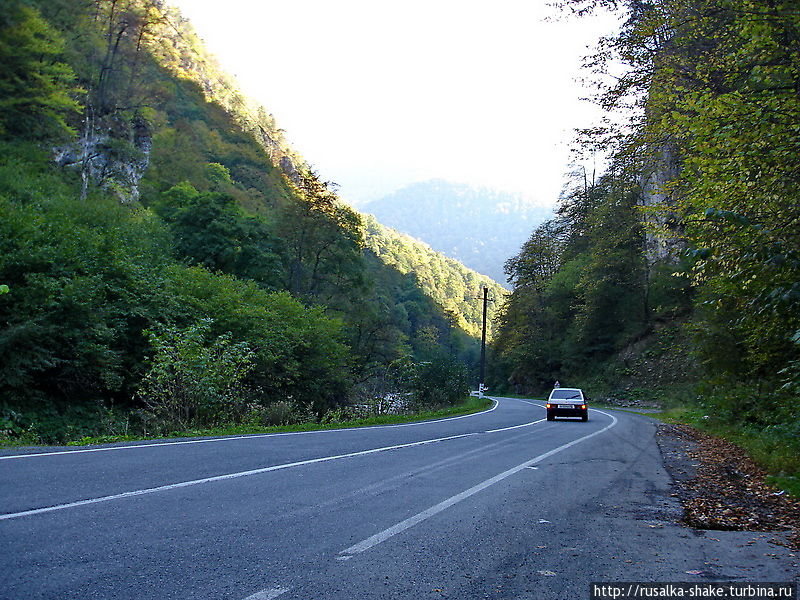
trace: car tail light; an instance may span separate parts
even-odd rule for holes
[[[587,407],[584,403],[582,406],[581,404],[581,409],[586,409]]]
[[[546,404],[546,409],[548,409],[552,408],[552,405],[549,403]]]

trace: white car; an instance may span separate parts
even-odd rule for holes
[[[588,411],[587,398],[581,389],[573,388],[554,388],[550,394],[546,404],[547,416],[547,421],[553,421],[556,416],[575,417],[581,417],[582,421],[588,421]]]

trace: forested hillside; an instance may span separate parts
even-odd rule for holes
[[[365,405],[390,392],[406,392],[422,406],[461,399],[478,352],[476,309],[483,279],[427,251],[410,261],[419,248],[370,223],[368,236],[361,216],[345,205],[287,144],[269,112],[248,102],[207,53],[187,22],[160,0],[10,0],[0,15],[0,292],[0,434],[33,442],[70,440],[85,434],[133,432],[151,434],[221,423],[258,422],[264,424],[316,419],[355,402]]]
[[[600,148],[612,152],[611,168],[595,181],[580,179],[563,199],[557,217],[536,229],[520,253],[505,265],[515,287],[504,312],[494,351],[497,358],[494,384],[541,392],[555,381],[584,384],[608,397],[687,403],[710,423],[760,435],[761,447],[782,448],[787,459],[778,470],[797,472],[800,375],[800,15],[796,2],[735,0],[658,1],[653,3],[571,0],[561,3],[566,11],[587,14],[600,5],[624,8],[627,19],[619,35],[605,41],[589,62],[601,73],[625,63],[628,70],[598,97],[603,107],[628,117],[619,126],[583,131],[578,143],[588,155]]]
[[[403,274],[413,274],[422,289],[441,306],[454,324],[476,337],[481,336],[482,318],[482,302],[476,301],[483,293],[476,294],[476,290],[488,289],[492,301],[487,308],[487,327],[490,338],[494,328],[494,318],[505,300],[507,291],[495,281],[468,268],[458,261],[433,250],[426,244],[382,225],[372,215],[364,215],[367,247],[386,264],[394,267]]]
[[[475,188],[442,180],[431,180],[412,184],[364,205],[361,210],[374,215],[381,223],[425,242],[434,249],[499,282],[504,283],[503,264],[511,256],[517,253],[532,229],[552,214],[549,209],[537,206],[518,195],[484,188]]]

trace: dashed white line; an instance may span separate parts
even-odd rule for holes
[[[547,419],[542,419],[535,421],[518,425],[511,426],[497,429],[491,430],[486,431],[486,433],[492,433],[511,430],[519,428],[526,427],[545,421]]]
[[[290,588],[277,587],[277,588],[266,589],[258,592],[244,599],[245,600],[273,600],[277,598],[290,590]]]
[[[361,553],[422,522],[454,505],[526,468],[534,465],[557,453],[598,435],[616,425],[617,419],[612,415],[596,410],[612,419],[612,423],[597,431],[569,442],[505,471],[400,522],[340,552],[339,557],[352,556]]]
[[[5,520],[29,516],[86,505],[139,496],[208,483],[238,478],[307,465],[372,454],[397,449],[425,445],[477,435],[477,433],[463,434],[365,450],[343,454],[299,461],[239,472],[221,475],[132,491],[52,506],[28,510],[14,513],[0,514],[0,520]]]

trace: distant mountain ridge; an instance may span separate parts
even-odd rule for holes
[[[503,267],[506,260],[515,255],[534,229],[550,215],[550,209],[535,205],[516,194],[434,179],[412,184],[360,207],[361,211],[374,215],[381,223],[425,242],[432,248],[501,283],[505,282]]]

